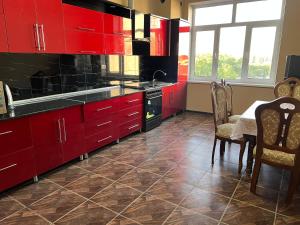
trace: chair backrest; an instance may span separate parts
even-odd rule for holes
[[[278,98],[283,97],[292,97],[296,98],[300,100],[300,79],[292,77],[290,78],[289,78],[276,84],[274,91],[275,96]]]
[[[263,148],[280,151],[292,154],[300,154],[300,101],[294,98],[290,97],[284,97],[276,100],[272,102],[261,105],[257,108],[255,113],[256,117],[257,129],[257,154],[261,156]]]
[[[232,103],[233,99],[233,93],[232,88],[230,84],[224,84],[224,87],[226,91],[227,110],[228,116],[230,116],[234,113],[232,112],[233,110],[233,106],[232,108],[233,102]]]
[[[211,90],[212,104],[214,119],[215,125],[216,127],[221,124],[226,123],[228,122],[227,107],[226,96],[226,92],[225,88],[221,85],[217,84],[216,82],[212,82],[211,85]]]

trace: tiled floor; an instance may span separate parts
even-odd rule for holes
[[[274,224],[278,225],[291,224],[300,224],[300,191],[296,194],[293,204],[287,208],[283,205],[288,181],[287,173],[265,166],[262,169],[256,196],[249,192],[249,182],[237,174],[238,147],[233,144],[227,149],[225,154],[222,158],[217,154],[215,165],[211,167],[210,161],[214,131],[213,127],[212,118],[208,115],[187,112],[164,122],[161,126],[147,133],[137,134],[123,140],[118,144],[111,145],[90,155],[89,159],[81,162],[75,161],[43,176],[37,184],[30,183],[14,189],[0,195],[0,224],[32,225],[37,224],[103,224],[116,225],[151,224],[155,225],[164,224],[173,225],[230,224],[234,225],[247,224],[257,224],[261,225]]]

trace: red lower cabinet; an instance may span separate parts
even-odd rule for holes
[[[4,14],[3,15],[1,10],[2,4],[1,6],[2,2],[0,0],[0,52],[8,52],[8,47],[6,31]]]
[[[63,162],[63,157],[62,148],[63,138],[62,125],[60,122],[60,118],[59,111],[55,111],[53,112],[44,113],[36,115],[31,118],[32,132],[34,146],[34,150],[36,161],[37,170],[38,174],[40,174],[52,169],[62,164]]]
[[[182,111],[186,109],[186,105],[187,91],[187,83],[185,82],[181,82],[177,83],[175,98],[177,99],[175,100],[177,105],[176,108],[177,108],[177,112],[180,111]]]
[[[8,155],[3,157],[0,157],[0,192],[15,185],[32,178],[36,175],[35,163],[34,156],[32,148],[22,150]]]
[[[140,130],[142,127],[142,121],[141,116],[140,118],[127,122],[123,123],[119,128],[119,137],[122,138],[131,134],[135,132]]]
[[[64,162],[67,162],[71,160],[76,158],[85,153],[84,138],[84,123],[82,109],[80,106],[76,107],[69,108],[65,109],[60,112],[60,118],[62,137],[63,143],[62,147],[63,159]]]

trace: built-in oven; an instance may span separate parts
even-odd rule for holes
[[[144,131],[148,131],[160,125],[161,124],[162,104],[162,90],[160,89],[149,89],[145,91],[144,106],[144,114],[143,129]]]

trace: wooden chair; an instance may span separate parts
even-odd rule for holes
[[[228,121],[230,123],[235,123],[239,120],[240,116],[241,115],[234,115],[233,112],[233,92],[232,87],[231,85],[224,82],[223,85],[226,91],[226,94],[227,98],[226,96],[227,105]]]
[[[299,101],[300,99],[300,79],[294,77],[290,77],[292,78],[289,78],[276,84],[275,88],[274,89],[274,93],[276,97],[276,98],[285,97],[293,97],[298,99]]]
[[[212,156],[212,164],[214,164],[214,159],[215,151],[217,140],[220,140],[220,154],[224,154],[225,150],[225,146],[226,142],[235,143],[240,145],[239,166],[238,170],[240,174],[242,169],[243,163],[243,157],[245,149],[246,143],[244,139],[233,140],[231,137],[235,124],[229,123],[228,122],[227,106],[226,97],[226,92],[225,88],[221,85],[220,85],[215,82],[211,82],[211,91],[213,111],[215,128],[215,135]]]
[[[300,180],[300,105],[300,101],[291,97],[285,97],[276,100],[270,103],[264,104],[258,107],[255,113],[258,132],[257,133],[257,145],[255,150],[254,148],[255,162],[253,175],[251,183],[251,192],[255,193],[262,162],[269,165],[286,169],[291,171],[291,175],[286,202],[289,204]]]

